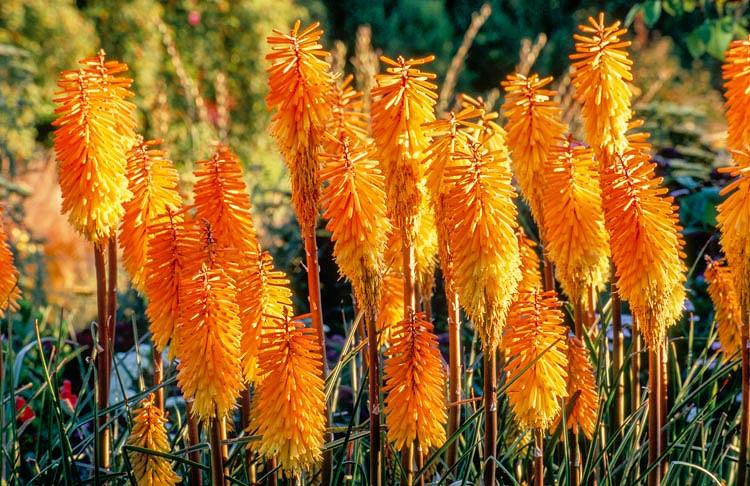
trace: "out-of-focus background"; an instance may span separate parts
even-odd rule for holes
[[[53,99],[57,72],[75,67],[77,60],[102,49],[131,67],[141,132],[148,138],[159,138],[181,171],[184,188],[190,191],[192,163],[210,155],[213,140],[226,139],[243,161],[264,246],[272,251],[279,267],[291,274],[296,296],[306,295],[301,245],[291,209],[285,168],[267,130],[265,40],[273,28],[288,29],[296,18],[307,22],[319,19],[326,31],[325,43],[336,69],[354,75],[360,89],[367,89],[371,75],[379,70],[377,55],[434,53],[439,86],[448,78],[456,81],[455,93],[466,92],[500,106],[499,81],[515,70],[555,76],[569,123],[576,128],[577,114],[567,76],[575,26],[603,9],[610,19],[622,18],[630,28],[635,77],[635,106],[654,135],[655,157],[672,193],[677,196],[691,264],[704,247],[712,254],[718,249],[712,236],[720,187],[727,183],[714,169],[726,163],[720,70],[722,54],[730,40],[747,34],[749,1],[651,0],[639,3],[623,1],[459,0],[299,0],[130,1],[4,0],[0,4],[0,191],[21,271],[28,308],[51,303],[63,305],[82,329],[94,315],[92,255],[61,214],[52,144]],[[326,323],[335,330],[352,314],[350,294],[330,258],[331,246],[321,222],[319,235]],[[709,309],[700,271],[690,281],[692,310],[707,323]],[[141,320],[143,303],[122,279],[121,314]],[[469,50],[451,63],[462,45]]]

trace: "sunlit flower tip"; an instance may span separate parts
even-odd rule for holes
[[[177,328],[178,351],[178,383],[186,399],[193,400],[193,413],[201,419],[224,418],[230,413],[242,388],[240,341],[241,331],[238,306],[235,302],[235,291],[228,282],[228,278],[221,269],[209,269],[204,265],[203,269],[192,278],[182,280],[182,313],[184,317]]]
[[[573,72],[572,79],[576,97],[582,105],[585,138],[596,151],[621,152],[627,148],[626,134],[628,123],[632,115],[630,83],[632,79],[631,67],[632,63],[625,48],[629,47],[631,42],[620,39],[628,32],[618,20],[609,26],[605,25],[604,13],[600,13],[596,19],[589,17],[588,24],[579,25],[580,34],[574,34],[576,52],[571,55]]]
[[[395,327],[403,317],[404,301],[403,277],[400,269],[397,271],[390,269],[385,274],[381,286],[381,290],[376,323],[376,327],[378,334],[378,342],[380,346],[390,345],[392,341],[392,335]]]
[[[132,80],[122,75],[127,70],[127,66],[116,61],[105,61],[103,50],[98,56],[82,60],[80,69],[61,72],[57,83],[60,90],[55,97],[57,119],[52,124],[56,127],[54,141],[55,152],[58,165],[58,176],[63,200],[62,209],[75,229],[92,242],[101,242],[114,234],[123,212],[122,203],[129,197],[126,169],[127,153],[134,140],[134,105],[126,100],[134,95],[129,90]]]
[[[437,100],[436,85],[432,82],[435,74],[423,72],[419,67],[433,60],[434,56],[407,60],[400,56],[396,61],[385,57],[380,58],[388,66],[386,72],[376,75],[377,86],[372,91],[372,131],[377,149],[377,156],[385,176],[388,211],[397,227],[404,233],[410,245],[415,237],[413,225],[420,205],[421,191],[419,186],[423,176],[422,163],[423,153],[429,143],[429,138],[424,128],[425,124],[435,121],[434,106]]]
[[[267,252],[263,252],[256,266],[248,266],[244,278],[248,283],[240,287],[238,299],[242,329],[241,347],[243,354],[242,360],[243,372],[246,382],[253,383],[259,381],[264,373],[258,366],[258,358],[261,341],[263,335],[278,327],[278,322],[292,312],[292,297],[289,280],[284,273],[275,269],[271,255]]]
[[[320,155],[322,163],[321,178],[325,183],[321,203],[334,246],[334,256],[342,275],[351,281],[357,301],[373,319],[378,307],[380,281],[389,222],[386,216],[386,206],[383,177],[376,161],[372,160],[365,146],[357,140],[346,137],[329,145],[332,152]]]
[[[173,211],[179,208],[182,201],[177,188],[178,174],[172,162],[165,158],[165,152],[156,148],[162,142],[158,140],[144,141],[142,137],[138,136],[128,155],[127,164],[127,174],[131,196],[123,205],[124,213],[120,226],[119,240],[123,253],[123,265],[130,276],[134,287],[142,293],[146,291],[146,264],[151,236],[150,231],[151,225],[164,218],[167,209]]]
[[[722,264],[721,260],[714,260],[707,257],[706,261],[707,265],[704,276],[708,284],[708,291],[715,308],[714,318],[724,361],[728,360],[741,350],[741,332],[743,321],[738,297],[734,287],[734,280],[731,268]]]
[[[481,144],[473,143],[464,151],[458,152],[457,159],[461,164],[448,170],[446,175],[453,186],[447,201],[447,210],[453,229],[451,236],[451,248],[453,252],[453,271],[461,303],[479,330],[485,349],[492,349],[498,345],[508,308],[521,278],[519,248],[516,233],[516,207],[514,203],[515,192],[512,186],[510,169],[500,153],[487,151]]]
[[[388,351],[384,366],[385,384],[385,410],[388,440],[392,442],[397,450],[417,440],[424,450],[441,446],[445,440],[445,425],[447,421],[445,396],[446,378],[442,359],[432,324],[426,320],[424,314],[412,313],[409,318],[400,322],[393,331],[391,345]]]
[[[540,270],[540,259],[537,250],[537,243],[528,237],[520,225],[517,230],[517,235],[520,255],[521,279],[518,284],[518,291],[529,291],[542,288],[542,278]]]
[[[145,284],[146,293],[148,300],[146,311],[149,320],[153,343],[157,350],[162,351],[173,337],[180,314],[181,303],[180,299],[182,275],[185,255],[180,240],[184,235],[183,214],[167,207],[164,212],[156,221],[152,222],[148,230],[150,237],[147,253],[145,273],[146,277]]]
[[[321,351],[314,329],[305,327],[300,321],[286,317],[278,326],[263,335],[258,363],[265,376],[257,389],[252,415],[251,428],[254,434],[262,436],[260,441],[252,446],[262,455],[267,458],[277,457],[282,470],[295,474],[310,467],[320,460],[326,422],[324,384],[321,371]]]
[[[580,429],[589,440],[592,439],[598,417],[599,405],[599,398],[594,370],[590,358],[589,351],[580,339],[573,335],[569,335],[567,341],[568,372],[567,389],[568,397],[563,405],[567,414],[565,418],[567,427],[577,434]]]
[[[162,410],[154,404],[154,397],[151,393],[134,412],[132,429],[127,442],[129,446],[145,449],[159,453],[170,453],[170,443],[166,428],[167,420]],[[128,456],[131,464],[134,477],[138,486],[165,486],[178,484],[181,480],[180,476],[175,474],[167,458],[153,454],[128,449]]]
[[[8,238],[3,221],[0,219],[0,317],[4,317],[6,311],[10,309],[11,311],[18,309],[18,301],[20,297],[19,278],[19,274],[14,262],[14,258],[9,245]],[[2,217],[2,210],[0,207],[0,217]]]
[[[605,225],[609,235],[611,256],[615,266],[618,289],[624,300],[627,300],[644,333],[647,343],[658,343],[664,338],[667,328],[677,322],[683,311],[685,288],[684,242],[681,235],[677,209],[671,197],[666,195],[667,189],[661,186],[663,180],[654,174],[655,165],[651,160],[647,142],[642,142],[642,146],[628,150],[624,155],[615,154],[601,172],[602,201],[605,217]]]
[[[367,115],[363,110],[363,104],[362,93],[352,88],[353,75],[348,75],[340,83],[334,83],[330,93],[330,117],[326,124],[326,132],[332,135],[337,140],[342,140],[345,136],[365,143],[369,136],[369,123]],[[327,153],[336,149],[330,147],[331,142],[324,140]]]
[[[528,202],[535,219],[541,227],[543,223],[543,201],[545,168],[553,147],[558,143],[567,129],[561,120],[561,110],[558,103],[554,101],[555,91],[546,88],[552,81],[552,77],[542,78],[535,74],[528,77],[521,74],[512,74],[502,84],[506,93],[506,100],[502,107],[508,120],[505,129],[507,133],[507,144],[512,156],[511,163],[523,195]]]
[[[575,142],[569,136],[553,152],[545,175],[544,216],[546,247],[550,260],[555,264],[556,277],[561,283],[563,289],[573,302],[580,302],[590,289],[600,290],[608,278],[610,266],[609,259],[609,242],[604,222],[598,166],[593,157],[593,151]]]
[[[717,223],[721,233],[720,242],[724,253],[734,276],[735,289],[738,295],[741,308],[746,315],[750,308],[750,257],[748,249],[750,248],[750,233],[747,229],[750,224],[750,148],[740,151],[733,151],[734,166],[720,169],[720,171],[736,178],[722,190],[720,194],[726,198],[718,207]]]
[[[195,211],[197,220],[206,220],[212,225],[215,238],[229,247],[244,258],[256,260],[258,244],[249,196],[239,159],[226,145],[218,144],[211,158],[198,162],[194,172],[195,182],[193,190]]]
[[[530,292],[521,292],[511,307],[503,340],[504,354],[510,357],[505,367],[509,383],[507,393],[510,404],[519,422],[523,427],[533,429],[546,429],[560,413],[560,400],[567,396],[567,329],[563,323],[564,319],[559,302],[554,291],[543,292],[537,290]]]
[[[274,112],[271,131],[283,155],[290,172],[292,191],[292,202],[303,232],[309,232],[315,224],[319,194],[319,184],[317,152],[329,113],[329,96],[332,80],[329,64],[323,59],[328,55],[320,43],[322,32],[315,23],[300,31],[300,21],[297,21],[289,34],[274,29],[274,34],[266,39],[272,50],[266,57],[270,64],[267,70],[269,90],[266,100],[267,107]]]
[[[722,75],[724,82],[726,103],[725,104],[728,129],[727,145],[729,149],[743,149],[750,144],[750,99],[747,95],[750,91],[750,35],[746,38],[732,41],[726,51],[722,68]]]

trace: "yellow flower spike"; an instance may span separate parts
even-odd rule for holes
[[[574,34],[576,53],[570,55],[573,70],[572,79],[576,97],[582,106],[586,139],[599,156],[600,151],[611,153],[623,153],[628,147],[626,136],[629,122],[632,116],[630,83],[632,79],[631,67],[632,63],[625,48],[630,46],[632,42],[620,40],[628,30],[620,27],[622,22],[616,21],[610,26],[605,25],[604,13],[600,13],[596,19],[589,17],[588,24],[579,26],[580,34]]]
[[[650,159],[650,146],[642,136],[635,137],[636,145],[622,155],[613,154],[608,162],[602,164],[601,178],[602,196],[602,205],[605,215],[605,225],[609,234],[611,257],[615,265],[618,290],[623,299],[627,300],[644,333],[648,345],[663,342],[667,328],[675,323],[682,314],[685,297],[685,271],[683,245],[677,211],[672,197],[666,195],[667,189],[662,186],[662,179],[654,175],[655,165]]]
[[[461,303],[479,330],[485,350],[495,349],[499,343],[507,312],[521,277],[519,248],[516,235],[516,208],[513,201],[515,193],[511,183],[511,174],[507,163],[500,152],[490,152],[479,143],[474,142],[464,151],[459,151],[456,158],[461,164],[446,171],[446,176],[453,186],[447,201],[448,212],[453,228],[451,236],[454,264],[453,270]]]
[[[318,343],[315,330],[294,319],[286,317],[276,327],[263,335],[259,358],[259,365],[265,375],[257,389],[252,415],[251,430],[262,437],[256,446],[259,453],[267,458],[277,457],[282,470],[295,474],[308,469],[320,460],[326,424],[324,386],[321,367],[321,349]]]
[[[127,166],[127,173],[131,198],[123,204],[124,214],[120,226],[119,239],[123,254],[123,266],[131,277],[133,287],[143,294],[146,289],[146,277],[145,273],[149,244],[151,237],[151,225],[162,219],[166,211],[176,211],[181,205],[181,197],[177,189],[178,179],[177,171],[171,161],[165,158],[165,152],[156,148],[163,141],[159,140],[144,141],[142,137],[138,136],[128,155]]]
[[[599,397],[597,389],[596,377],[591,363],[589,351],[579,338],[571,334],[567,339],[568,375],[567,388],[568,398],[563,406],[567,408],[572,400],[572,406],[566,418],[567,428],[572,430],[575,435],[580,429],[588,439],[592,440],[598,416],[599,406]]]
[[[386,214],[386,206],[383,177],[376,162],[372,160],[365,146],[357,140],[344,135],[342,140],[332,139],[329,147],[333,152],[320,155],[322,163],[321,177],[326,183],[321,199],[321,203],[334,246],[334,256],[342,275],[351,280],[357,302],[371,318],[375,318],[380,295],[380,279],[389,224]]]
[[[543,292],[536,290],[529,292],[520,292],[517,299],[512,305],[508,315],[508,324],[503,340],[504,354],[510,358],[505,367],[509,382],[507,394],[510,405],[522,427],[530,429],[546,429],[560,413],[560,400],[567,396],[567,346],[566,342],[567,330],[563,323],[564,317],[560,308],[561,304],[554,291]]]
[[[541,289],[543,285],[541,271],[541,262],[537,250],[537,244],[530,238],[526,234],[520,225],[516,232],[518,240],[520,258],[521,278],[518,284],[518,292],[525,291],[531,291],[535,289]]]
[[[589,289],[600,290],[609,277],[609,242],[604,223],[598,167],[593,158],[593,151],[575,142],[568,136],[553,153],[545,176],[544,213],[546,248],[550,259],[555,265],[556,277],[572,302],[583,302]]]
[[[743,320],[738,297],[734,287],[735,283],[733,273],[730,267],[723,265],[721,260],[713,260],[707,257],[707,267],[704,275],[708,285],[708,292],[715,308],[714,319],[718,332],[718,336],[721,347],[724,362],[741,351],[741,331]]]
[[[167,420],[162,410],[154,404],[154,395],[150,394],[134,413],[132,430],[127,441],[128,445],[145,449],[160,453],[170,453],[170,447],[169,438],[165,427]],[[152,454],[129,450],[128,456],[132,465],[133,475],[138,486],[169,486],[177,484],[181,481],[181,477],[175,474],[168,459]]]
[[[180,241],[184,233],[183,214],[167,207],[165,212],[149,227],[150,240],[147,251],[145,288],[148,301],[146,312],[149,319],[153,342],[158,351],[162,351],[173,337],[180,317],[181,302],[180,300],[182,272],[185,256],[182,252]]]
[[[127,70],[127,66],[116,61],[106,61],[102,50],[98,56],[80,61],[83,67],[61,73],[57,83],[60,89],[55,98],[57,119],[53,123],[55,130],[54,144],[63,203],[62,212],[67,215],[71,225],[89,241],[99,243],[110,237],[114,232],[124,211],[122,204],[129,197],[126,169],[127,153],[134,140],[134,105],[126,100],[134,95],[129,90],[132,80],[122,75]]]
[[[750,223],[750,149],[742,151],[734,151],[733,155],[736,166],[720,169],[721,172],[727,173],[737,178],[721,190],[721,195],[727,197],[718,207],[717,223],[721,233],[721,246],[734,275],[735,288],[739,298],[741,307],[745,315],[750,311],[750,234],[748,230]]]
[[[363,110],[363,104],[362,93],[354,89],[351,85],[353,75],[348,75],[339,83],[334,83],[330,95],[330,117],[326,125],[326,132],[336,140],[341,140],[345,137],[365,143],[369,137],[369,123],[367,115]],[[323,141],[328,153],[334,152],[337,146],[326,136]]]
[[[748,94],[750,90],[750,35],[746,38],[732,41],[727,49],[722,67],[722,76],[724,80],[726,103],[726,116],[728,124],[728,132],[727,145],[730,150],[736,150],[743,149],[750,145],[750,98]]]
[[[423,195],[420,187],[423,174],[422,163],[423,153],[430,141],[423,126],[435,120],[434,108],[437,98],[434,74],[421,71],[419,67],[433,60],[434,56],[407,60],[401,57],[395,61],[386,57],[380,59],[389,66],[386,72],[376,76],[377,87],[372,90],[372,130],[377,149],[377,156],[385,176],[388,212],[394,224],[403,234],[410,247],[416,238],[415,223]]]
[[[327,55],[320,42],[323,31],[319,29],[319,23],[314,23],[302,30],[298,20],[289,34],[274,29],[274,34],[266,39],[272,50],[265,58],[271,65],[267,68],[269,91],[265,102],[274,113],[272,120],[271,131],[283,155],[291,176],[292,200],[300,225],[305,233],[315,225],[320,187],[317,156],[317,147],[322,141],[322,135],[330,110],[328,99],[332,84],[330,65],[323,60]]]
[[[284,273],[275,269],[271,255],[267,252],[263,252],[258,263],[259,269],[252,269],[247,277],[247,284],[242,286],[237,297],[240,310],[240,319],[242,326],[241,348],[243,352],[242,360],[243,372],[246,381],[250,383],[256,383],[262,379],[263,373],[258,364],[259,352],[262,336],[278,326],[278,321],[292,312],[292,296],[289,279]]]
[[[393,331],[391,338],[392,345],[387,352],[387,356],[384,367],[385,383],[385,410],[388,440],[392,442],[397,451],[417,440],[424,451],[441,446],[445,440],[445,425],[447,421],[445,396],[446,386],[446,376],[436,337],[431,323],[425,320],[424,314],[412,312],[409,318],[400,322]]]
[[[210,268],[204,263],[200,272],[192,278],[183,279],[181,284],[183,318],[178,329],[177,356],[179,360],[177,380],[186,400],[193,400],[193,413],[202,420],[226,417],[232,410],[243,386],[242,382],[240,344],[241,325],[238,317],[239,309],[235,301],[236,293],[229,278],[221,268]]]
[[[528,203],[535,220],[543,230],[543,212],[544,176],[550,153],[559,142],[566,130],[566,126],[561,122],[561,110],[558,103],[553,100],[556,92],[545,87],[552,82],[552,77],[542,78],[535,74],[528,77],[520,74],[512,74],[502,84],[506,92],[506,100],[502,107],[508,120],[505,128],[507,132],[507,145],[511,153],[511,163],[523,196]]]
[[[0,220],[0,317],[4,317],[7,310],[9,309],[13,311],[18,308],[18,301],[20,297],[19,278],[19,273],[15,266],[14,259],[8,241],[8,236],[5,229],[5,225]],[[2,210],[0,207],[0,216],[2,216]]]

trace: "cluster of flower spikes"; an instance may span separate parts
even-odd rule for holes
[[[444,366],[432,325],[422,313],[410,312],[409,316],[400,322],[392,332],[391,347],[387,350],[384,371],[385,412],[388,438],[397,450],[412,444],[416,440],[424,450],[441,446],[445,441],[445,425],[447,420],[445,394],[446,386],[446,378]]]
[[[6,310],[16,310],[18,306],[18,301],[20,297],[19,278],[19,273],[15,266],[13,255],[10,248],[4,222],[0,220],[0,317],[4,317]],[[0,218],[3,212],[0,207]]]
[[[720,194],[727,197],[718,207],[717,223],[721,233],[720,243],[729,265],[732,269],[735,287],[744,317],[750,311],[750,234],[748,230],[750,223],[750,144],[746,150],[737,150],[733,151],[734,166],[719,169],[735,178],[731,183],[722,189]]]
[[[503,152],[487,150],[485,137],[480,133],[480,138],[459,149],[456,154],[457,165],[446,169],[445,176],[452,187],[445,205],[452,229],[450,245],[453,253],[453,271],[461,304],[477,327],[485,349],[492,350],[499,344],[507,312],[521,277],[519,249],[516,234],[516,209],[514,202],[515,193],[511,183],[510,167]]]
[[[552,82],[552,77],[542,78],[535,74],[528,77],[521,74],[512,74],[502,84],[506,92],[506,100],[502,108],[508,120],[505,128],[507,132],[507,145],[511,153],[511,163],[523,196],[529,204],[532,214],[544,234],[544,222],[543,199],[546,185],[544,179],[552,152],[566,131],[566,127],[561,120],[561,110],[558,103],[554,101],[555,91],[544,88]]]
[[[503,350],[510,358],[505,367],[509,382],[507,393],[510,405],[521,426],[528,429],[546,429],[560,413],[560,400],[567,396],[567,346],[566,342],[567,328],[563,323],[564,318],[560,308],[561,304],[554,291],[542,292],[539,288],[531,291],[520,291],[508,314],[508,323],[503,339]]]
[[[357,301],[370,318],[375,318],[380,296],[380,282],[389,223],[386,214],[386,198],[384,188],[384,178],[376,162],[370,158],[370,154],[362,142],[345,135],[340,141],[332,138],[328,147],[331,152],[320,155],[322,163],[321,178],[326,184],[320,201],[324,211],[323,217],[328,220],[326,228],[331,232],[331,238],[334,243],[334,257],[342,274],[351,281]]]
[[[722,76],[724,80],[726,103],[726,116],[728,124],[728,134],[727,145],[729,149],[734,150],[746,149],[750,142],[750,98],[748,94],[750,90],[750,35],[746,38],[732,41],[725,53],[722,69]]]
[[[257,383],[262,379],[263,373],[258,364],[258,360],[263,334],[279,326],[278,322],[288,315],[292,313],[292,296],[288,277],[282,272],[275,269],[271,255],[267,252],[262,252],[257,263],[258,271],[251,273],[247,283],[241,287],[237,297],[240,309],[240,319],[242,326],[241,348],[243,352],[242,360],[243,374],[247,383]]]
[[[589,290],[601,290],[609,275],[609,239],[605,228],[598,168],[593,157],[593,151],[573,141],[570,136],[560,141],[552,151],[544,179],[545,187],[543,198],[546,250],[555,267],[556,276],[566,294],[575,302],[582,302]]]
[[[80,60],[81,68],[62,72],[57,83],[60,90],[55,97],[57,119],[52,124],[56,127],[54,141],[62,199],[62,213],[67,213],[70,224],[88,240],[99,244],[113,235],[123,213],[123,203],[129,196],[126,168],[127,153],[135,139],[134,105],[127,100],[134,95],[129,89],[133,80],[122,75],[127,70],[127,66],[116,61],[106,61],[103,49],[97,56]]]
[[[599,408],[599,396],[595,373],[591,363],[589,351],[581,339],[570,333],[567,339],[567,360],[568,364],[567,373],[568,377],[567,386],[568,397],[565,406],[567,428],[577,434],[579,430],[591,441],[595,430]]]
[[[324,59],[328,54],[319,42],[323,32],[317,22],[300,31],[301,24],[297,21],[289,34],[276,30],[273,35],[266,39],[272,51],[265,58],[271,65],[267,68],[269,91],[266,100],[267,107],[275,111],[272,120],[271,131],[282,153],[290,173],[292,189],[292,200],[302,231],[306,234],[314,228],[317,216],[320,187],[317,153],[329,114],[330,105],[328,101],[333,81],[329,65]]]
[[[161,453],[170,454],[170,441],[165,427],[167,420],[164,413],[154,402],[154,394],[149,394],[134,413],[132,427],[128,441],[128,445]],[[128,455],[132,468],[133,475],[138,485],[149,486],[157,485],[168,486],[179,484],[181,479],[173,470],[167,458],[157,455],[133,450],[129,450]]]
[[[434,74],[421,71],[419,67],[433,60],[434,56],[407,60],[400,56],[396,61],[382,56],[382,61],[389,66],[385,72],[376,76],[377,87],[372,90],[371,127],[377,150],[377,157],[385,177],[388,214],[396,228],[401,232],[406,244],[412,246],[417,238],[416,221],[421,208],[427,206],[422,204],[424,193],[422,158],[424,150],[429,146],[429,138],[422,126],[435,120],[434,107],[437,99],[436,86],[430,81],[436,78]]]
[[[282,470],[295,474],[309,467],[320,459],[326,423],[324,385],[322,375],[321,349],[314,329],[305,327],[303,323],[286,315],[263,334],[258,362],[264,376],[256,388],[255,403],[252,413],[251,430],[263,437],[256,446],[259,453],[268,459],[276,457]]]
[[[706,269],[704,275],[708,285],[708,292],[715,308],[714,321],[717,327],[718,335],[724,360],[727,361],[741,350],[741,339],[742,315],[738,296],[735,287],[735,281],[731,268],[723,264],[722,260],[716,260],[706,257]]]
[[[130,276],[133,285],[141,294],[146,292],[146,266],[152,226],[167,217],[167,211],[176,211],[182,203],[177,187],[178,183],[178,174],[172,162],[165,158],[165,152],[156,148],[163,141],[159,140],[146,141],[139,135],[129,152],[127,162],[127,175],[131,197],[123,203],[124,213],[120,224],[119,239],[123,254],[123,266]]]

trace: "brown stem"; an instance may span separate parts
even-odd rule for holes
[[[640,405],[641,401],[641,394],[640,373],[641,361],[642,345],[638,321],[634,315],[632,326],[632,346],[631,369],[631,413],[634,413]]]
[[[211,419],[210,432],[211,465],[212,477],[212,486],[225,486],[225,473],[224,466],[225,462],[224,447],[222,443],[223,436],[222,433],[222,420],[217,418]]]
[[[405,474],[401,482],[402,486],[410,486],[413,484],[414,470],[414,444],[413,442],[408,445],[405,445],[401,451],[401,459]]]
[[[624,360],[623,337],[621,314],[621,302],[618,290],[615,282],[613,281],[611,287],[611,304],[613,335],[613,383],[615,387],[614,418],[614,425],[616,430],[620,429],[623,423],[624,417],[624,381],[621,376]]]
[[[417,465],[416,466],[417,470],[421,470],[424,466],[424,453],[418,440],[415,443],[416,453],[415,453]],[[419,478],[418,482],[419,486],[424,486],[425,484],[424,473]]]
[[[382,484],[381,462],[382,458],[380,428],[380,388],[379,384],[380,376],[380,368],[376,325],[374,317],[370,316],[367,320],[368,356],[369,354],[368,373],[368,379],[370,407],[370,485],[379,486]]]
[[[248,433],[248,428],[250,424],[251,402],[251,396],[250,385],[248,385],[242,392],[240,400],[241,400],[240,418],[242,430]],[[246,470],[249,482],[253,486],[256,482],[253,455],[251,448],[246,446],[244,457]]]
[[[660,457],[665,452],[668,440],[667,435],[668,403],[668,340],[665,340],[660,353],[660,400],[660,429],[661,433],[659,453]],[[668,467],[669,461],[665,458],[661,464],[662,468],[661,477],[665,477]]]
[[[534,432],[535,449],[534,454],[534,482],[535,486],[544,486],[544,474],[543,451],[543,431],[537,428]]]
[[[97,405],[100,412],[97,428],[98,441],[97,468],[105,469],[109,468],[109,448],[110,439],[109,430],[107,426],[107,414],[102,412],[108,407],[108,401],[110,384],[109,363],[111,359],[110,350],[111,339],[107,322],[108,317],[107,306],[107,288],[105,262],[105,251],[103,246],[97,242],[94,247],[97,293],[98,328],[97,359]]]
[[[273,470],[277,469],[276,468],[278,464],[276,457],[273,457],[266,462],[266,467],[267,471],[274,471],[269,477],[267,480],[268,486],[277,486],[278,482],[278,472]]]
[[[459,403],[461,399],[461,346],[460,323],[460,310],[458,293],[454,291],[448,291],[447,299],[449,307],[448,317],[449,359],[449,398],[448,421],[448,437],[452,437],[460,426],[461,410]],[[458,439],[450,444],[448,448],[446,461],[449,468],[452,468],[456,461],[457,453]]]
[[[554,275],[554,267],[552,261],[545,255],[543,261],[543,282],[544,290],[547,291],[554,290],[555,286]]]
[[[747,320],[742,327],[741,335],[742,345],[741,355],[742,363],[742,401],[741,405],[742,409],[741,416],[739,461],[738,466],[738,485],[746,485],[748,481],[747,474],[748,444],[750,441],[750,337],[750,313],[748,309],[744,309],[743,315],[747,316]]]
[[[186,412],[188,424],[188,447],[190,450],[188,457],[191,461],[198,464],[201,462],[200,451],[194,448],[198,445],[200,439],[197,420],[192,413],[192,402],[186,402]],[[201,470],[197,465],[190,465],[190,485],[195,486],[202,486],[203,480]]]
[[[496,396],[497,378],[497,368],[496,351],[485,349],[483,359],[483,372],[484,376],[483,387],[483,398],[485,419],[484,442],[484,480],[486,485],[495,485],[496,469],[495,465],[497,434],[497,400]]]
[[[581,484],[582,476],[582,468],[581,453],[579,439],[579,435],[576,430],[572,432],[571,461],[571,484],[574,486],[578,486]]]
[[[154,347],[152,349],[153,375],[153,386],[156,387],[160,385],[163,379],[163,361],[161,352]],[[156,404],[163,412],[164,408],[164,391],[163,387],[158,387],[155,392],[156,398]]]
[[[415,279],[415,258],[413,246],[407,243],[408,239],[406,234],[403,234],[402,257],[402,270],[403,276],[404,298],[403,307],[404,319],[409,319],[412,313],[416,308],[416,296],[414,283]],[[414,445],[410,444],[402,449],[402,463],[404,466],[406,474],[401,483],[409,486],[413,483],[414,471]]]
[[[649,466],[657,464],[649,473],[649,486],[659,486],[661,481],[661,467],[657,463],[661,446],[661,435],[660,431],[661,413],[660,409],[661,405],[661,345],[657,343],[652,343],[649,347],[649,431],[648,438],[649,442],[648,457]]]

